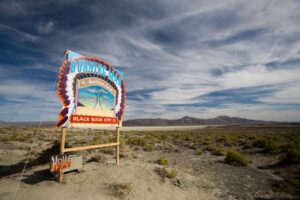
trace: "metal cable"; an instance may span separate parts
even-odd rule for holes
[[[16,195],[19,189],[20,183],[21,181],[27,166],[29,158],[30,158],[32,150],[36,140],[38,134],[44,118],[45,113],[48,108],[50,100],[51,98],[52,100],[53,92],[53,91],[55,87],[58,77],[58,72],[57,72],[55,80],[52,85],[50,92],[49,97],[47,100],[47,102],[44,108],[41,116],[40,119],[38,127],[34,135],[33,141],[27,156],[26,163],[25,161],[24,167],[21,174],[19,179],[17,185],[15,192],[12,195],[12,199],[14,200],[16,199]]]
[[[50,100],[50,98],[51,98],[53,94],[53,90],[56,82],[57,80],[57,76],[52,86],[50,96],[47,101],[46,105],[43,110],[40,120],[38,128],[34,135],[33,141],[28,154],[25,164],[20,177],[18,181],[17,188],[16,186],[16,190],[13,194],[13,195],[12,199],[15,200],[16,195],[18,191],[19,187],[21,181],[27,166],[28,162],[29,159],[34,145],[40,128],[44,117],[45,112],[48,107]]]

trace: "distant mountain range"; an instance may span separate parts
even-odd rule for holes
[[[215,118],[206,119],[192,118],[194,117],[185,116],[185,117],[178,119],[171,120],[158,118],[152,119],[136,119],[124,121],[123,124],[125,126],[185,126],[206,125],[233,125],[238,124],[262,124],[273,123],[270,121],[254,120],[243,118],[224,116],[219,116]]]
[[[254,120],[243,118],[224,116],[219,116],[215,118],[206,119],[202,119],[186,116],[185,117],[178,119],[171,120],[167,119],[156,118],[148,119],[135,119],[123,121],[123,126],[186,126],[209,125],[235,125],[258,124],[269,124],[273,123],[280,124],[297,124],[300,122],[277,122],[257,120]],[[13,122],[7,123],[9,122],[0,121],[0,125],[19,126],[38,126],[40,122]],[[49,121],[44,121],[42,124],[43,127],[54,127],[56,123],[57,122]]]

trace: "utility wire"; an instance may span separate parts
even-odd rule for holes
[[[58,73],[57,71],[56,77],[53,83],[50,91],[49,98],[48,97],[47,102],[44,108],[41,116],[40,119],[38,127],[34,135],[32,143],[30,149],[28,153],[27,158],[25,163],[21,174],[17,184],[15,192],[12,195],[12,199],[14,200],[16,199],[16,195],[19,189],[20,183],[24,174],[31,155],[32,150],[36,140],[38,134],[41,126],[44,119],[44,116],[47,109],[49,105],[50,99],[52,99],[53,93],[53,91],[55,87],[58,77]]]
[[[34,136],[30,149],[28,153],[28,155],[23,169],[20,177],[18,181],[18,183],[15,192],[14,191],[12,199],[15,200],[17,192],[18,192],[19,186],[25,171],[28,163],[28,161],[31,155],[32,150],[34,145],[39,131],[41,126],[42,122],[43,121],[45,112],[49,105],[50,99],[51,99],[53,94],[53,90],[55,86],[56,80],[57,82],[57,76],[52,86],[50,94],[45,107],[44,107],[40,120],[38,127],[38,128],[35,133]]]
[[[31,92],[25,97],[25,101],[22,102],[19,106],[16,111],[11,117],[8,121],[8,123],[12,122],[12,121],[16,116],[19,112],[29,100],[33,94],[36,89],[38,88],[39,84],[38,82],[33,88]]]

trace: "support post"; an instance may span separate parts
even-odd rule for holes
[[[60,150],[60,155],[62,156],[64,154],[65,146],[65,138],[67,130],[67,128],[62,127],[61,130],[61,135]],[[63,179],[63,172],[61,169],[59,172],[59,176],[58,178],[60,183],[62,183]]]
[[[116,138],[117,142],[116,149],[116,164],[119,165],[119,160],[120,146],[120,135],[119,131],[120,127],[118,127],[120,126],[116,127]]]

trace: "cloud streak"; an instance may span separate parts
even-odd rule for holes
[[[300,29],[298,25],[300,18],[300,6],[298,1],[254,1],[250,3],[235,0],[221,1],[144,1],[137,3],[129,0],[109,2],[105,1],[95,1],[85,4],[75,1],[60,2],[52,0],[45,2],[26,1],[26,3],[15,2],[27,13],[28,20],[19,20],[25,15],[12,3],[0,4],[0,27],[1,41],[0,71],[9,74],[3,78],[6,85],[0,88],[2,101],[6,102],[5,106],[15,106],[9,100],[23,98],[17,93],[12,95],[5,86],[18,87],[8,81],[15,77],[23,87],[32,86],[30,80],[40,81],[47,88],[55,79],[62,52],[67,48],[82,54],[100,57],[125,72],[125,77],[128,94],[128,100],[125,118],[154,117],[178,118],[187,115],[206,118],[218,115],[230,115],[270,120],[270,116],[278,116],[276,120],[293,121],[300,121],[299,95],[300,81]],[[0,119],[6,120],[5,114],[1,114]],[[46,100],[41,90],[41,99]],[[284,108],[284,115],[278,115]],[[34,111],[29,118],[34,118]],[[2,106],[2,111],[8,108]],[[56,117],[48,115],[52,119]]]

